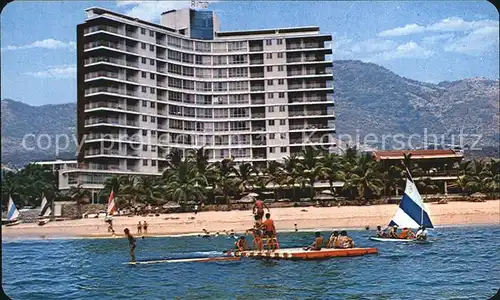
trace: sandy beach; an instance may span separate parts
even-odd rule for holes
[[[286,231],[293,230],[296,223],[299,230],[354,228],[362,228],[369,225],[372,229],[379,225],[384,225],[388,223],[397,209],[397,205],[374,205],[372,206],[319,207],[293,208],[278,208],[270,210],[272,217],[275,221],[278,231]],[[211,212],[173,214],[162,214],[158,217],[120,216],[114,216],[113,225],[117,235],[121,235],[126,227],[130,228],[132,233],[136,234],[136,226],[139,221],[148,221],[148,235],[152,236],[167,235],[180,235],[199,234],[204,228],[212,233],[233,230],[237,232],[243,232],[247,229],[252,227],[253,222],[252,213],[249,209],[245,211]],[[3,239],[60,238],[77,237],[81,238],[104,237],[112,237],[107,231],[107,225],[102,218],[91,218],[86,219],[52,222],[40,227],[36,223],[28,224],[21,224],[10,227],[2,226],[2,233]],[[500,200],[491,200],[486,202],[475,203],[471,202],[451,202],[447,204],[427,204],[434,226],[500,224]]]

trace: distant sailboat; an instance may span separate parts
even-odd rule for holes
[[[11,226],[19,224],[19,219],[18,221],[19,213],[11,197],[9,197],[9,200],[7,214],[7,220],[2,220],[2,224],[4,224],[7,226]]]
[[[50,222],[50,216],[52,212],[50,205],[47,200],[45,196],[44,195],[41,205],[41,210],[39,218],[40,218],[39,222],[37,223],[40,225],[44,225],[49,222]]]
[[[434,228],[424,203],[412,178],[408,170],[408,176],[406,182],[405,190],[397,211],[388,226],[392,227],[396,225],[400,228],[404,228],[417,229],[422,226],[429,228]],[[371,237],[370,240],[383,241],[389,241],[406,242],[415,241],[412,239],[401,239],[377,237]]]

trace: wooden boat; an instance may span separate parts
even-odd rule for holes
[[[272,251],[268,250],[261,251],[255,250],[228,252],[226,255],[237,257],[260,258],[280,259],[299,260],[327,259],[334,257],[341,257],[360,256],[368,254],[377,254],[377,248],[360,248],[338,249],[324,248],[320,250],[305,250],[302,248],[283,248]]]

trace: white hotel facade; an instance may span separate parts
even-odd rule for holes
[[[185,151],[205,147],[212,162],[230,157],[237,161],[247,161],[257,165],[300,153],[304,147],[313,146],[327,150],[334,147],[335,122],[333,90],[331,35],[320,33],[319,27],[303,27],[224,32],[219,31],[219,22],[213,11],[186,9],[167,11],[161,15],[161,25],[144,21],[104,9],[92,7],[86,10],[88,16],[85,22],[77,26],[78,135],[81,146],[77,168],[60,169],[60,187],[64,189],[77,184],[98,191],[107,177],[117,174],[159,175],[165,167],[167,154],[174,148]]]

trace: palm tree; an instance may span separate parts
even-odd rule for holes
[[[266,187],[268,184],[272,184],[276,202],[279,198],[279,196],[281,192],[281,189],[286,179],[285,175],[282,168],[282,164],[276,161],[269,161],[267,169],[265,171],[265,181]]]
[[[2,170],[2,187],[1,185],[2,191],[2,202],[7,206],[10,196],[17,205],[21,204],[20,199],[22,196],[21,184],[19,180],[19,176],[14,172],[10,171]]]
[[[237,170],[236,175],[238,178],[238,189],[241,194],[243,194],[248,191],[252,190],[254,185],[256,185],[256,170],[251,164],[247,162],[243,162],[238,166]]]
[[[236,185],[237,181],[235,175],[237,172],[234,165],[234,161],[230,158],[226,158],[221,161],[216,162],[214,165],[216,177],[215,183],[217,192],[221,193],[224,197],[224,201],[228,206],[231,210],[231,203],[229,195],[234,193],[236,189]]]
[[[163,203],[162,192],[164,189],[162,184],[155,178],[151,176],[143,176],[139,177],[135,186],[135,191],[139,196],[142,202],[150,204],[156,204],[157,205]]]
[[[119,195],[118,194],[122,185],[122,179],[120,176],[116,175],[114,176],[109,177],[104,181],[103,188],[99,194],[102,195],[106,195],[104,196],[110,195],[111,191],[113,191],[115,197]]]
[[[310,187],[310,197],[311,201],[314,199],[315,193],[314,187],[315,183],[320,177],[324,172],[323,167],[318,158],[320,153],[312,148],[313,147],[308,147],[302,151],[303,158],[300,163],[301,163],[303,172],[303,176],[307,179]]]
[[[381,175],[378,171],[376,164],[371,155],[367,154],[358,157],[355,165],[352,169],[348,171],[346,175],[346,179],[345,188],[351,190],[356,189],[360,198],[366,203],[366,201],[369,197],[369,195],[379,195],[383,188],[384,184],[381,179]]]
[[[173,148],[166,157],[168,165],[168,168],[176,168],[181,163],[183,156],[183,152],[181,149],[177,148]]]
[[[71,198],[76,202],[77,206],[77,210],[78,218],[82,218],[81,207],[84,204],[89,203],[89,199],[91,195],[90,191],[83,188],[82,184],[78,184],[77,186],[73,186],[69,189],[68,193]]]
[[[200,176],[192,164],[188,161],[182,161],[169,173],[166,184],[166,193],[169,200],[173,200],[181,205],[186,205],[188,201],[193,200],[195,201],[205,197],[205,191],[204,187],[206,184],[203,177]]]
[[[296,201],[296,185],[299,184],[300,186],[303,181],[301,166],[299,158],[295,155],[284,158],[283,170],[286,174],[286,181],[285,179],[286,184],[292,188],[292,201]]]
[[[426,201],[428,197],[428,193],[431,193],[439,190],[439,188],[438,187],[430,177],[427,177],[417,181],[417,185],[419,190],[423,190],[425,194],[425,199]]]
[[[343,166],[340,158],[337,154],[329,153],[323,157],[321,161],[325,177],[328,179],[329,184],[331,193],[334,194],[333,181],[345,180],[345,174],[343,170]]]

